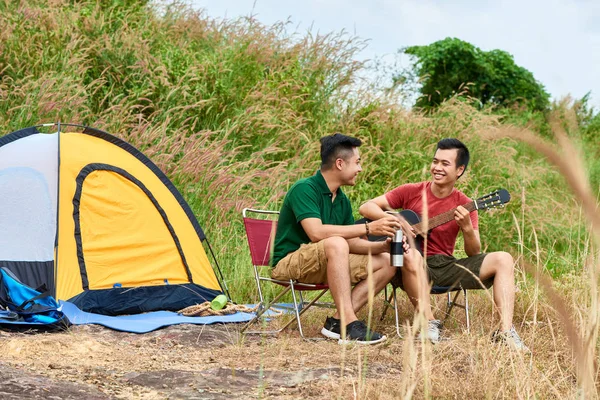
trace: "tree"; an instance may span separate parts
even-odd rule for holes
[[[590,104],[591,92],[589,92],[580,99],[575,102],[575,108],[578,124],[584,135],[587,136],[592,137],[600,134],[600,112],[597,108]]]
[[[549,95],[542,84],[536,80],[530,71],[515,64],[512,55],[502,50],[483,51],[469,43],[455,38],[447,38],[425,46],[414,46],[403,49],[402,52],[413,57],[412,73],[420,78],[422,85],[419,90],[421,94],[416,103],[416,107],[428,108],[435,107],[448,98],[455,95],[467,95],[479,99],[482,105],[493,104],[503,107],[508,107],[516,104],[526,106],[529,110],[544,111],[549,105]],[[396,76],[396,80],[405,79],[405,76]]]

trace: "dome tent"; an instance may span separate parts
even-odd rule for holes
[[[72,302],[82,310],[109,315],[129,314],[157,310],[177,310],[212,299],[223,291],[202,244],[209,244],[203,231],[188,205],[172,183],[156,165],[131,145],[116,137],[97,129],[67,124],[57,124],[58,130],[53,133],[43,133],[38,130],[42,125],[23,129],[0,138],[0,266],[10,269],[23,283],[35,288],[45,286],[55,298]],[[68,126],[70,131],[60,131],[63,126]]]

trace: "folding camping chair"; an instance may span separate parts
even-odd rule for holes
[[[442,324],[443,325],[449,317],[454,307],[464,308],[465,312],[467,331],[469,334],[470,328],[469,310],[467,290],[459,286],[450,286],[446,287],[442,286],[433,286],[429,294],[447,294],[446,308]],[[383,320],[387,312],[388,307],[393,307],[395,314],[395,321],[397,336],[402,337],[400,330],[399,316],[396,293],[398,286],[393,284],[394,280],[392,280],[392,292],[388,298],[387,292],[387,285],[384,292],[385,299],[384,308],[380,320]],[[384,240],[384,237],[369,235],[366,239],[373,241]],[[464,304],[458,303],[457,301],[458,297],[461,292],[464,294]],[[362,224],[369,220],[365,218],[362,218],[354,222],[357,224]],[[451,296],[451,292],[456,292],[453,298]],[[391,214],[397,214],[394,212],[385,211]]]
[[[447,294],[446,309],[441,324],[443,326],[450,315],[454,307],[458,307],[465,310],[466,325],[467,333],[470,333],[470,326],[469,307],[467,289],[465,289],[460,286],[433,286],[431,289],[430,294],[434,295],[441,294]],[[392,284],[392,292],[388,298],[387,293],[387,286],[385,289],[385,298],[387,299],[384,303],[384,308],[380,319],[383,320],[387,311],[388,307],[393,307],[395,315],[395,323],[397,335],[401,338],[398,305],[396,291],[399,287]],[[458,296],[462,292],[464,296],[464,303],[457,303]],[[451,296],[452,292],[455,292],[454,297]]]
[[[276,334],[284,330],[295,321],[301,336],[305,339],[301,323],[301,317],[312,305],[323,305],[317,302],[329,289],[328,285],[320,284],[305,284],[293,280],[285,281],[277,280],[266,276],[262,276],[259,272],[260,267],[270,266],[271,254],[271,244],[274,239],[279,211],[274,211],[245,208],[242,213],[251,256],[255,279],[260,300],[256,316],[242,328],[241,332],[249,334]],[[265,331],[246,331],[246,329],[261,318],[266,311],[282,297],[291,291],[295,318],[291,318],[283,327],[277,330]],[[261,282],[270,282],[285,287],[272,301],[266,303],[261,286]],[[315,291],[320,292],[309,302],[305,303],[302,292]]]

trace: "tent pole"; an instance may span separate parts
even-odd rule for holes
[[[60,150],[60,143],[61,125],[59,120],[57,123],[57,189],[56,212],[56,231],[55,238],[54,271],[54,291],[53,295],[58,299],[57,294],[57,286],[58,256],[59,252],[58,250],[59,228],[59,224],[60,184],[60,167],[61,163]]]
[[[231,300],[232,300],[226,283],[223,277],[223,275],[217,260],[207,237],[205,239],[209,249],[212,257],[216,265],[218,273],[219,273],[221,284],[222,282],[222,288],[227,297]]]

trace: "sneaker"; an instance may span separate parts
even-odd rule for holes
[[[359,320],[356,320],[346,326],[346,338],[340,338],[338,342],[340,344],[358,343],[359,344],[375,344],[380,343],[386,340],[388,338],[386,336],[370,330],[365,323]]]
[[[530,349],[525,345],[513,326],[510,330],[502,332],[498,330],[493,333],[492,337],[492,341],[497,343],[501,343],[505,344],[512,349],[522,351],[526,353],[530,353]]]
[[[427,330],[425,332],[421,331],[415,339],[419,341],[423,340],[423,335],[425,340],[429,340],[433,343],[439,343],[441,340],[441,320],[428,320]]]
[[[341,335],[341,324],[340,320],[332,317],[327,317],[324,326],[321,331],[321,334],[328,338],[332,339],[339,340]]]

